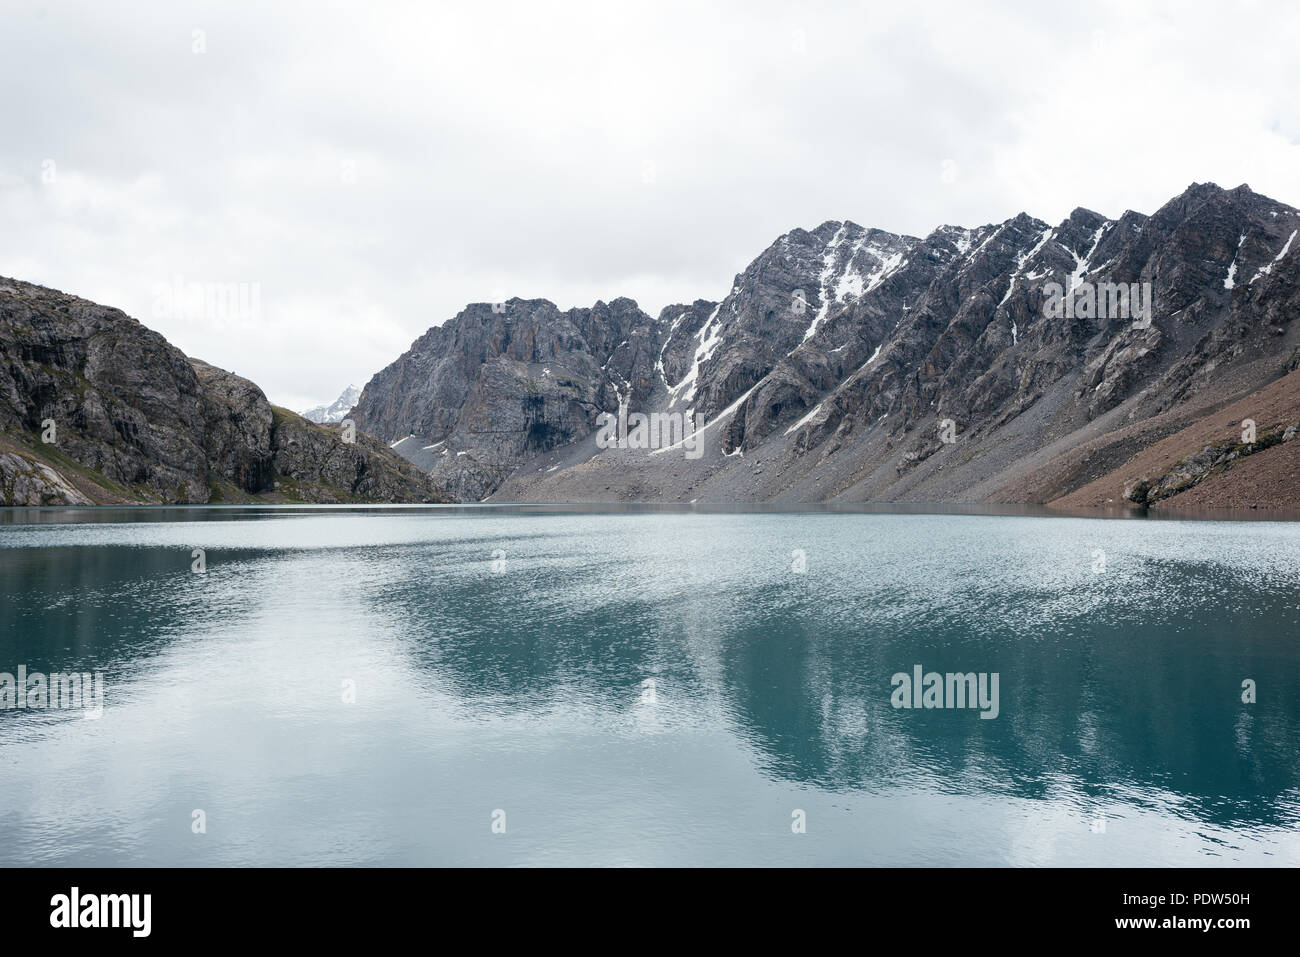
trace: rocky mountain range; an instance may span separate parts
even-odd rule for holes
[[[360,397],[360,389],[353,385],[349,385],[332,404],[313,407],[301,413],[302,417],[317,424],[336,423],[342,422]]]
[[[0,505],[74,505],[134,503],[347,502],[444,502],[448,497],[427,476],[368,435],[319,426],[269,403],[256,384],[187,356],[159,335],[120,311],[37,285],[0,278]]]
[[[923,239],[836,221],[783,234],[738,275],[722,298],[669,306],[652,318],[628,298],[564,311],[544,299],[475,304],[425,334],[364,386],[309,415],[355,423],[355,436],[272,406],[254,383],[187,356],[120,311],[17,280],[0,280],[0,501],[9,504],[270,501],[871,501],[1048,503],[1065,507],[1293,507],[1300,463],[1300,325],[1296,324],[1300,212],[1248,189],[1195,184],[1150,215],[1128,211],[1115,220],[1082,208],[1054,226],[1024,214],[976,228],[941,226]],[[695,423],[702,454],[687,454],[681,430],[661,442],[602,442],[601,420]]]
[[[1248,189],[1195,184],[1150,215],[1129,211],[1114,219],[1080,207],[1055,226],[1022,213],[1003,222],[972,228],[941,226],[922,239],[836,221],[783,234],[737,276],[722,299],[670,306],[652,318],[626,298],[565,311],[542,299],[473,305],[427,333],[366,385],[351,416],[461,500],[527,500],[1060,502],[1085,505],[1292,504],[1295,422],[1300,421],[1296,274],[1300,212]],[[696,460],[673,448],[608,448],[596,441],[597,421],[621,406],[634,413],[698,416],[705,452]],[[1231,490],[1248,465],[1255,501],[1236,500]]]

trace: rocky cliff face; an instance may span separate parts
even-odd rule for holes
[[[272,435],[276,489],[287,498],[314,503],[445,503],[453,500],[425,474],[373,437],[358,431],[353,442],[342,441],[339,428],[315,424],[287,410],[275,407]]]
[[[466,497],[548,500],[601,499],[982,500],[1006,494],[1017,480],[1078,446],[1137,422],[1162,422],[1142,433],[1148,442],[1279,377],[1300,341],[1295,324],[1298,211],[1241,187],[1196,184],[1149,216],[1129,211],[1114,220],[1082,208],[1054,226],[1024,214],[979,228],[945,226],[920,239],[835,221],[785,234],[736,277],[723,300],[668,307],[652,323],[631,304],[560,313],[547,303],[510,303],[507,316],[477,305],[427,335],[367,386],[357,410],[361,422],[385,439],[405,439],[397,450],[443,476],[469,471],[466,459],[491,463],[459,486]],[[694,463],[672,455],[596,449],[589,439],[598,412],[615,410],[621,397],[643,411],[696,412],[707,418],[707,454]],[[547,365],[564,373],[535,406],[533,385]],[[1070,488],[1017,489],[1015,495],[1043,501]],[[1132,438],[1108,451],[1109,459],[1133,454]],[[546,425],[547,442],[525,438],[538,420]]]
[[[665,377],[672,408],[689,408],[711,420],[742,398],[747,399],[781,361],[803,348],[809,356],[809,343],[833,338],[832,330],[842,329],[842,315],[848,305],[875,293],[900,309],[910,288],[905,282],[890,282],[891,278],[909,264],[908,253],[919,240],[862,227],[850,222],[827,222],[810,233],[798,228],[780,238],[734,280],[731,290],[693,337],[695,347],[689,365],[675,382]],[[815,377],[817,370],[806,370]]]
[[[427,477],[368,436],[346,444],[337,429],[308,432],[310,424],[288,413],[278,416],[256,384],[184,355],[165,339],[119,311],[35,285],[0,278],[0,502],[23,505],[136,502],[191,503],[256,500],[349,501],[445,501],[446,497]]]
[[[1234,309],[1234,292],[1224,286],[1230,271],[1238,270],[1246,283],[1280,251],[1298,220],[1295,211],[1245,190],[1224,191],[1212,186],[1195,186],[1149,219],[1133,212],[1113,221],[1081,208],[1055,227],[1021,215],[1000,225],[962,233],[943,228],[914,248],[913,258],[925,264],[912,278],[918,295],[902,310],[872,292],[855,301],[832,334],[815,336],[779,364],[777,382],[748,400],[728,429],[733,444],[753,448],[790,407],[814,408],[809,399],[818,397],[818,411],[805,426],[804,444],[812,446],[852,414],[856,429],[890,416],[888,434],[901,438],[930,419],[950,418],[972,435],[999,428],[1037,404],[1067,380],[1075,386],[1055,413],[1057,429],[1077,428],[1118,406],[1191,350]],[[1136,303],[1125,313],[1084,301],[1112,284],[1150,283],[1151,322],[1135,321]],[[833,358],[834,349],[870,342],[879,325],[867,329],[867,316],[876,311],[897,317],[876,358],[855,368],[861,349],[846,361]],[[1047,308],[1050,284],[1079,294],[1075,315],[1052,315]],[[937,439],[926,438],[912,451],[936,451]],[[839,383],[827,393],[826,379]]]
[[[134,487],[156,500],[205,501],[207,493],[205,405],[199,380],[185,356],[159,336],[117,311],[37,286],[0,279],[0,426],[5,434],[37,436],[47,432],[55,441],[45,443],[121,488]],[[219,460],[217,468],[236,471],[241,463]]]
[[[549,301],[513,299],[502,304],[473,304],[446,325],[430,329],[399,359],[376,375],[365,387],[353,413],[358,427],[397,444],[395,449],[432,473],[434,480],[459,499],[477,501],[494,491],[523,459],[566,445],[590,433],[601,410],[617,409],[620,399],[639,405],[648,402],[658,383],[657,365],[662,337],[659,325],[627,298],[562,312]]]

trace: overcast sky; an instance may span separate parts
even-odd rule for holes
[[[192,355],[255,380],[275,402],[299,409],[333,400],[348,382],[360,384],[469,301],[545,297],[566,308],[629,295],[653,314],[669,303],[724,296],[734,275],[783,232],[837,218],[921,236],[940,224],[983,225],[1025,211],[1054,223],[1081,204],[1113,217],[1130,208],[1149,213],[1194,181],[1240,184],[1300,206],[1300,7],[1292,3],[940,3],[677,3],[303,2],[0,2],[0,274],[48,285],[126,310]],[[244,285],[250,308],[215,314],[162,293],[181,282]]]

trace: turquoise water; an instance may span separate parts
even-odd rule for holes
[[[474,508],[393,510],[164,509],[0,512],[0,672],[103,672],[103,713],[25,707],[0,712],[0,865],[412,864],[515,865],[1300,864],[1300,524],[833,511],[743,513]],[[892,675],[922,670],[998,675],[998,716],[972,708],[894,708]],[[1258,701],[1242,703],[1244,680],[1256,682]],[[203,549],[206,571],[195,573],[193,549]]]

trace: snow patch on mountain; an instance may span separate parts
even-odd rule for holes
[[[362,391],[354,385],[349,385],[333,403],[311,408],[301,413],[304,418],[316,423],[337,423],[342,421],[356,404],[360,397]]]

